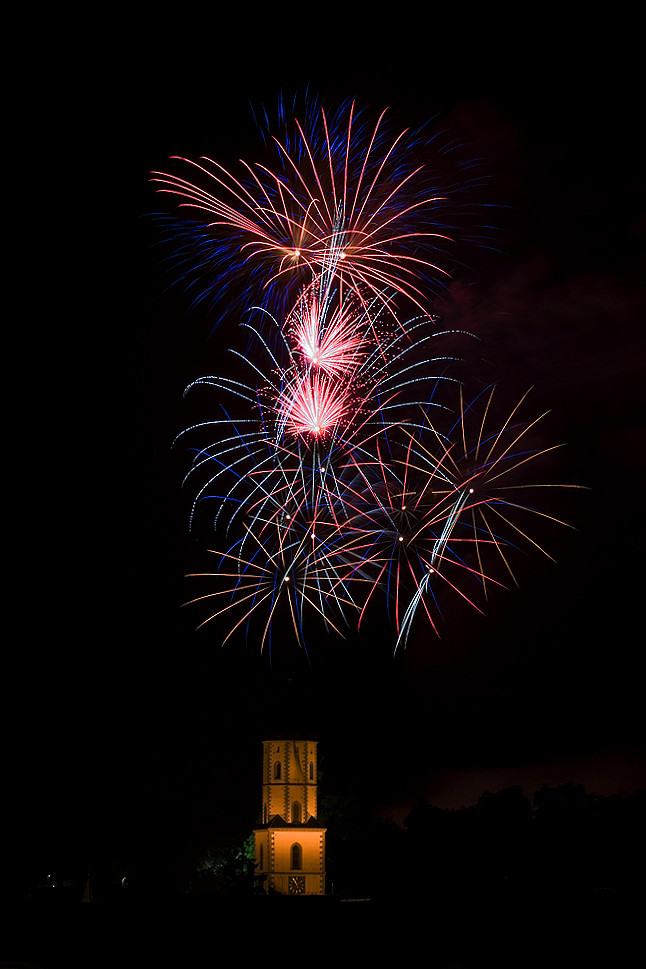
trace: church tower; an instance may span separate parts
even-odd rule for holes
[[[279,740],[263,741],[262,814],[262,825],[254,831],[255,847],[255,870],[257,879],[266,892],[273,891],[282,894],[325,895],[325,829],[317,822],[317,742],[309,740]]]

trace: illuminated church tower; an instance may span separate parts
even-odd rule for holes
[[[266,892],[273,891],[282,894],[325,895],[325,829],[317,822],[317,742],[309,740],[280,740],[263,741],[262,820],[262,825],[254,830],[255,846],[255,870],[257,878]]]

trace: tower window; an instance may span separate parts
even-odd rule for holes
[[[298,870],[302,869],[302,846],[298,843],[294,843],[291,848],[291,870]]]
[[[292,808],[292,822],[300,824],[302,820],[301,807],[300,802],[294,802]]]
[[[259,854],[259,868],[262,870],[264,867],[263,849],[263,845],[261,844],[260,843]]]
[[[314,780],[314,766],[312,760],[309,764],[309,778],[310,780]]]
[[[281,779],[281,765],[280,761],[277,761],[274,766],[274,779],[278,780]]]

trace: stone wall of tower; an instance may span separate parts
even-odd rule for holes
[[[325,894],[325,829],[298,830],[272,829],[269,833],[269,842],[268,853],[271,866],[268,879],[270,888],[283,894],[289,894],[289,876],[303,876],[305,883],[304,894]],[[291,863],[292,846],[296,841],[302,849],[302,865],[298,868],[292,868]]]
[[[317,802],[317,742],[308,740],[280,740],[264,741],[263,753],[262,796],[263,800],[262,827],[255,830],[255,869],[258,888],[283,894],[325,895],[325,829],[316,822]]]
[[[299,820],[294,811],[294,804],[300,805],[300,820],[303,824],[311,817],[317,817],[317,742],[309,740],[275,740],[263,742],[263,824],[277,814],[290,824]]]
[[[304,894],[325,894],[325,828],[303,829],[270,829],[255,831],[255,867],[256,875],[265,877],[265,888],[285,894],[289,894],[289,876],[303,876],[305,883]],[[292,848],[295,842],[300,845],[302,856],[302,864],[296,868],[292,866]]]

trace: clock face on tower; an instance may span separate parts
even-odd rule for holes
[[[289,876],[288,887],[289,894],[305,894],[305,878],[302,876]]]

